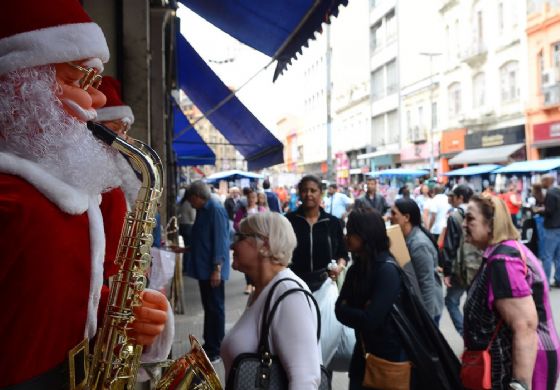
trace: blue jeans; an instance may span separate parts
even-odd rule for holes
[[[544,228],[544,240],[545,240],[542,253],[542,257],[543,267],[549,283],[552,269],[552,265],[553,263],[555,268],[554,279],[554,283],[560,284],[560,228],[554,228],[552,229]]]
[[[209,280],[199,280],[199,286],[202,303],[204,311],[204,322],[203,333],[204,343],[203,348],[210,359],[219,356],[221,343],[224,337],[225,331],[225,321],[224,302],[225,298],[224,291],[224,281],[222,280],[220,286],[212,288]]]
[[[451,278],[452,287],[447,288],[447,292],[445,298],[445,304],[451,319],[453,323],[455,328],[460,335],[463,336],[463,315],[460,308],[460,303],[461,297],[465,291],[465,289],[459,286],[458,282]]]

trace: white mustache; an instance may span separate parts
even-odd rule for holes
[[[96,119],[97,113],[95,109],[85,109],[73,100],[65,98],[61,101],[72,110],[78,117],[80,119],[86,122]]]

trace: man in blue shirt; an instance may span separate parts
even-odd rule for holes
[[[349,206],[353,204],[353,200],[345,194],[338,192],[336,184],[329,184],[327,196],[323,199],[325,207],[324,207],[326,212],[342,220],[345,216],[347,212]]]
[[[275,212],[281,212],[281,207],[280,202],[277,195],[270,189],[270,183],[268,179],[263,180],[263,189],[267,199],[268,206],[270,211]]]
[[[228,216],[226,210],[219,201],[212,197],[209,189],[206,184],[201,181],[196,181],[187,187],[185,197],[197,211],[195,220],[192,230],[191,258],[187,263],[186,272],[188,276],[198,280],[202,303],[205,313],[203,336],[204,340],[203,348],[211,361],[215,361],[219,359],[220,346],[225,334],[224,282],[229,276],[229,249],[230,245]]]

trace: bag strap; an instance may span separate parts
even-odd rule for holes
[[[315,307],[317,318],[317,341],[321,340],[320,339],[321,329],[321,321],[319,307],[317,302],[311,293],[303,288],[294,288],[286,291],[281,294],[279,298],[275,301],[269,314],[267,316],[265,311],[263,314],[263,324],[260,337],[259,344],[259,353],[269,353],[270,351],[268,340],[269,333],[271,324],[275,314],[281,301],[289,295],[299,292],[303,293],[307,296],[308,300],[310,299],[313,303]]]

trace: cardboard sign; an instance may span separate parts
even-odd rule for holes
[[[392,225],[387,228],[387,234],[390,240],[390,247],[389,249],[391,253],[401,267],[401,268],[411,260],[410,254],[407,247],[404,236],[401,229],[399,225]]]

